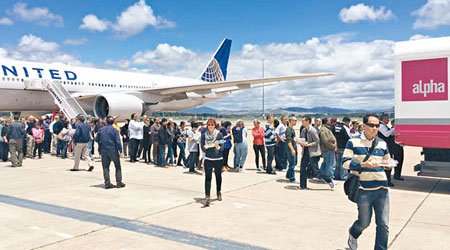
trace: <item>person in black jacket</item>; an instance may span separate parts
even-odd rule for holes
[[[216,127],[217,123],[215,119],[210,118],[207,122],[207,131],[201,135],[201,148],[205,155],[204,157],[205,177],[205,195],[206,195],[204,203],[205,206],[209,206],[210,202],[210,194],[212,175],[213,169],[215,174],[216,179],[217,197],[217,201],[222,201],[221,191],[222,177],[221,173],[222,173],[223,158],[222,153],[224,149],[224,142],[222,133],[217,130]]]
[[[150,131],[150,118],[146,117],[148,118],[145,118],[144,123],[145,124],[143,128],[143,156],[145,163],[150,163],[151,159],[150,154],[151,156],[150,148],[151,144]]]
[[[336,153],[336,168],[334,174],[334,179],[339,180],[345,180],[347,177],[347,170],[342,167],[342,156],[345,148],[348,141],[351,137],[350,134],[350,130],[349,126],[350,122],[350,118],[348,117],[344,117],[343,119],[343,123],[337,123],[334,127],[334,132],[332,128],[332,131],[335,136],[337,141],[337,145],[338,149]]]
[[[129,137],[128,125],[130,120],[126,118],[124,126],[122,126],[120,130],[120,134],[122,138],[123,148],[123,154],[126,158],[128,155]]]
[[[165,150],[168,146],[170,138],[170,136],[168,132],[167,131],[167,122],[168,122],[166,118],[161,119],[161,126],[158,132],[159,143],[160,153],[158,159],[157,166],[168,168],[169,167],[167,164],[165,156]]]

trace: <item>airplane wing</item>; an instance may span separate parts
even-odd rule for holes
[[[209,83],[184,86],[176,87],[160,88],[148,90],[144,90],[144,92],[157,94],[164,95],[171,95],[181,93],[201,91],[208,90],[219,89],[231,87],[236,87],[239,89],[234,89],[234,91],[238,90],[251,88],[253,84],[260,84],[262,85],[257,87],[262,87],[263,83],[280,82],[280,81],[293,80],[321,77],[335,75],[331,73],[320,73],[316,74],[307,74],[303,75],[289,76],[269,78],[265,78],[245,80],[229,81],[214,83]]]
[[[295,80],[313,78],[335,75],[332,73],[319,73],[315,74],[310,74],[291,76],[278,77],[268,78],[264,78],[245,80],[229,81],[214,83],[210,83],[206,82],[202,84],[187,85],[178,87],[166,87],[147,89],[125,91],[128,92],[134,92],[132,93],[140,92],[147,93],[164,96],[170,96],[183,93],[190,92],[210,92],[213,90],[218,93],[223,92],[232,92],[247,89],[258,87],[269,86],[274,85],[274,82],[277,82],[289,80]],[[70,94],[76,99],[80,100],[92,98],[98,96],[98,93],[92,93],[78,92]],[[112,93],[117,92],[123,93],[123,89],[119,91],[108,91]],[[269,83],[271,84],[264,84]]]

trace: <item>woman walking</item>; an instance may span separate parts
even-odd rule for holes
[[[207,122],[207,131],[201,135],[201,148],[205,155],[204,157],[205,179],[205,196],[204,205],[209,207],[210,203],[210,191],[211,187],[212,173],[213,169],[214,169],[216,180],[217,200],[220,201],[222,200],[221,191],[222,175],[222,169],[223,159],[222,152],[224,148],[224,143],[223,136],[216,128],[217,123],[215,119],[210,118]]]
[[[255,154],[256,171],[261,171],[259,163],[259,154],[261,154],[262,161],[263,165],[263,169],[266,170],[265,147],[264,149],[264,137],[265,133],[264,128],[260,126],[260,122],[257,118],[254,121],[254,127],[252,130],[252,134],[254,138],[253,145],[253,147]]]

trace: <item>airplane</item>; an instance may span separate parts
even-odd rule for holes
[[[202,105],[225,97],[236,91],[271,85],[275,82],[320,77],[332,75],[331,73],[323,73],[243,80],[227,81],[227,69],[232,40],[224,39],[210,60],[198,79],[187,78],[91,68],[70,66],[62,63],[53,63],[49,64],[34,62],[0,59],[1,70],[0,75],[0,111],[37,112],[48,113],[57,107],[53,98],[45,89],[34,87],[28,83],[34,80],[43,80],[58,81],[86,112],[100,118],[108,116],[116,116],[122,119],[128,118],[133,113],[141,114],[158,111],[178,111]]]

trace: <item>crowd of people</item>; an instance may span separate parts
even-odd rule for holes
[[[69,121],[65,116],[55,116],[53,120],[47,116],[37,119],[32,116],[26,118],[16,116],[8,120],[0,120],[0,160],[5,162],[10,160],[13,167],[21,167],[23,158],[41,159],[43,154],[51,154],[64,159],[70,155],[74,157],[74,164],[71,171],[79,171],[80,160],[84,159],[88,163],[88,172],[94,169],[95,146],[97,141],[98,151],[101,158],[106,189],[126,187],[122,180],[120,158],[128,157],[130,163],[140,162],[166,168],[181,166],[188,169],[188,173],[195,174],[205,173],[205,193],[204,206],[210,206],[210,193],[213,172],[215,172],[217,200],[221,201],[222,171],[243,172],[248,152],[248,131],[243,120],[239,120],[233,125],[229,120],[219,122],[212,118],[204,122],[190,122],[189,128],[184,120],[178,124],[171,119],[133,115],[120,126],[116,118],[110,116],[103,119],[86,118],[81,115]],[[374,207],[378,223],[376,244],[382,247],[387,243],[387,215],[385,210],[388,202],[386,187],[394,185],[391,179],[391,168],[380,168],[381,159],[393,158],[399,163],[395,168],[394,179],[402,181],[401,170],[403,162],[403,148],[395,142],[395,120],[389,121],[389,116],[384,114],[379,117],[372,115],[365,116],[362,125],[346,116],[342,119],[325,117],[313,119],[309,116],[302,117],[300,129],[296,131],[297,117],[281,116],[280,120],[275,119],[273,115],[268,115],[264,127],[258,119],[254,119],[252,132],[256,171],[264,171],[268,174],[274,175],[281,172],[286,172],[285,177],[291,182],[296,182],[294,169],[300,161],[300,190],[307,189],[307,179],[316,178],[318,182],[326,182],[332,190],[336,184],[335,180],[346,180],[348,175],[359,175],[361,179],[362,196],[368,196],[362,201],[358,201],[359,218],[350,229],[349,244],[351,249],[357,249],[356,240],[369,223],[371,215],[370,207]],[[110,162],[115,164],[117,186],[111,183],[109,173]],[[231,148],[235,156],[232,165],[228,164]],[[324,159],[319,168],[320,157]],[[371,156],[380,160],[374,162]],[[380,149],[372,152],[376,146]]]

